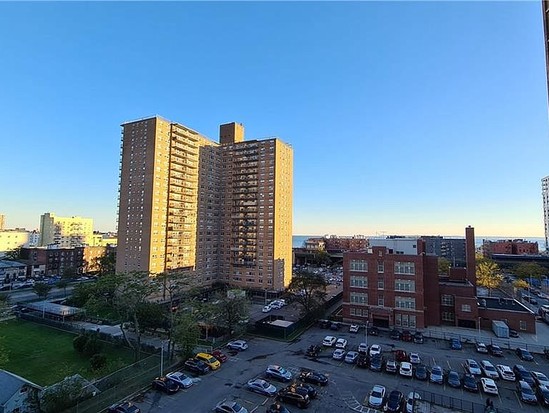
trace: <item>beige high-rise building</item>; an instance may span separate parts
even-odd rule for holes
[[[275,291],[281,291],[291,281],[292,237],[292,179],[293,153],[291,147],[277,139],[244,141],[244,126],[235,122],[220,126],[220,145],[182,125],[157,117],[153,117],[123,124],[118,233],[117,272],[148,271],[155,274],[167,271],[191,271],[204,286],[218,280],[242,287]]]
[[[54,245],[60,248],[69,248],[89,245],[93,245],[93,219],[89,218],[83,218],[78,216],[68,217],[59,217],[52,213],[44,213],[40,219],[40,233],[39,246],[50,246]]]

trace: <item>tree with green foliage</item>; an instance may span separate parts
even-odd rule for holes
[[[197,324],[196,317],[191,312],[183,311],[176,314],[173,335],[172,339],[184,359],[194,356],[194,350],[198,343],[200,336],[200,330]]]
[[[211,310],[216,314],[215,321],[218,326],[226,329],[231,337],[240,334],[245,327],[241,322],[244,320],[249,318],[250,310],[250,303],[246,295],[239,292],[239,289],[231,293],[221,292],[215,295],[212,304],[213,308]]]
[[[488,289],[490,296],[492,290],[498,288],[503,281],[503,277],[501,271],[499,267],[493,260],[486,258],[477,258],[476,267],[476,271],[477,285]]]
[[[451,267],[451,261],[444,257],[439,257],[438,260],[438,273],[441,275],[447,275],[449,274],[449,270]]]
[[[52,288],[52,286],[45,283],[35,283],[33,287],[33,291],[40,299],[45,300],[46,300]]]
[[[537,263],[533,262],[528,262],[524,263],[517,264],[513,269],[514,273],[521,279],[526,280],[532,278],[539,280],[547,273],[547,269],[543,267]]]
[[[0,369],[4,368],[7,364],[9,360],[9,351],[6,347],[4,343],[4,338],[0,336]],[[9,304],[7,296],[0,296],[0,320],[2,316],[8,312],[8,304]]]
[[[105,249],[105,253],[102,256],[94,258],[94,267],[98,269],[98,275],[101,276],[108,275],[112,275],[115,273],[116,259],[115,254],[108,249]]]
[[[95,285],[85,306],[87,310],[92,312],[105,311],[111,311],[116,314],[120,322],[120,328],[126,342],[134,351],[135,361],[139,360],[141,353],[141,341],[144,330],[139,314],[144,311],[143,308],[149,305],[153,295],[158,292],[158,286],[153,281],[148,272],[132,272],[125,274],[121,274],[107,275],[99,278]],[[128,328],[132,328],[135,336],[135,340],[131,339],[128,334]]]
[[[65,298],[67,295],[66,289],[69,284],[69,281],[65,278],[61,278],[55,284],[57,288],[63,289]]]
[[[316,274],[306,271],[302,271],[294,274],[294,275],[287,290],[292,293],[294,301],[300,304],[302,308],[302,314],[308,317],[318,317],[320,314],[326,301],[327,293],[327,282],[322,274]]]

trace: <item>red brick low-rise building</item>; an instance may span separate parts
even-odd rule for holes
[[[426,319],[427,303],[424,292],[427,284],[437,283],[438,277],[438,257],[424,254],[422,250],[422,241],[418,240],[419,255],[407,255],[397,254],[391,249],[384,247],[372,247],[362,252],[352,252],[344,254],[343,267],[344,274],[343,281],[343,317],[360,323],[384,327],[422,328],[426,327]]]
[[[520,239],[516,239],[514,240],[500,240],[496,241],[484,240],[482,249],[484,257],[491,258],[493,254],[527,255],[535,255],[539,254],[538,242],[532,242]]]

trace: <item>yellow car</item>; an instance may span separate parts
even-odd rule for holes
[[[215,357],[210,354],[206,353],[199,353],[194,357],[198,360],[202,361],[208,365],[211,369],[212,370],[217,370],[221,365],[221,363]]]

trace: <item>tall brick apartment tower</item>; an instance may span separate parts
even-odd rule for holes
[[[292,188],[293,149],[278,139],[244,141],[244,127],[240,124],[232,123],[220,126],[220,145],[191,129],[156,116],[122,124],[122,144],[118,222],[117,272],[146,271],[156,274],[168,271],[192,272],[203,286],[217,280],[252,289],[281,291],[291,280]]]

